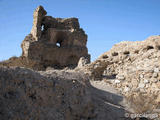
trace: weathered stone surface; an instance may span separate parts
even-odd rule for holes
[[[18,119],[22,120],[27,119],[27,120],[32,119],[37,120],[35,119],[42,120],[72,120],[76,119],[79,120],[82,118],[87,119],[88,117],[93,118],[95,117],[96,113],[94,113],[94,104],[91,98],[91,93],[87,92],[87,88],[83,84],[88,85],[87,81],[86,81],[76,74],[68,73],[71,76],[67,76],[67,73],[65,72],[60,75],[56,75],[56,72],[52,72],[50,75],[49,72],[43,74],[30,70],[23,68],[0,68],[0,106],[1,104],[0,111],[0,120],[14,120]],[[81,80],[81,82],[78,81]]]
[[[140,113],[144,112],[148,112],[151,113],[155,109],[159,109],[160,105],[156,100],[158,99],[158,95],[160,94],[160,89],[158,86],[160,83],[160,50],[160,36],[152,36],[147,39],[143,41],[138,41],[132,42],[124,41],[119,43],[115,45],[108,51],[102,55],[95,61],[88,65],[83,68],[85,72],[85,70],[89,73],[94,73],[88,75],[92,76],[92,77],[94,81],[98,75],[99,79],[100,80],[104,80],[110,85],[114,87],[118,90],[125,96],[134,103],[135,103],[134,110]],[[148,103],[144,105],[143,104],[143,103]],[[111,77],[111,76],[115,76],[116,77]],[[116,80],[118,79],[119,81]]]
[[[42,31],[41,32],[42,28],[42,22],[43,18],[47,13],[42,6],[40,6],[34,11],[33,18],[33,26],[31,31],[31,35],[32,34],[34,39],[36,40],[40,39]]]
[[[92,62],[92,63],[87,66],[86,66],[84,71],[87,71],[85,72],[91,76],[91,78],[97,79],[100,79],[103,75],[103,73],[106,68],[110,63],[111,65],[110,61],[104,61],[106,60],[98,61],[99,60]]]
[[[124,80],[125,79],[124,75],[118,75],[115,77],[119,80]]]
[[[33,26],[31,32],[23,41],[21,46],[23,51],[22,56],[26,57],[26,58],[36,62],[37,63],[41,65],[43,65],[43,68],[47,68],[48,66],[58,68],[70,67],[74,67],[77,66],[78,62],[81,57],[86,57],[91,56],[88,54],[88,50],[86,46],[87,40],[87,36],[83,30],[80,26],[77,18],[69,18],[65,19],[59,18],[54,18],[50,16],[46,16],[47,13],[42,6],[39,6],[35,11],[33,17],[34,17],[33,22]]]
[[[73,70],[65,71],[67,70],[52,70],[35,72],[35,71],[24,68],[15,67],[9,68],[0,67],[0,120],[32,120],[30,119],[37,120],[90,120],[88,119],[95,120],[124,120],[125,116],[125,112],[129,112],[125,108],[123,104],[119,104],[123,101],[124,97],[115,92],[111,93],[108,91],[100,90],[100,88],[94,88],[89,82],[89,80],[86,75],[82,72],[76,72]],[[103,87],[106,89],[106,86]]]
[[[79,60],[77,68],[78,67],[83,67],[88,64],[90,63],[90,56],[86,57],[81,57]]]

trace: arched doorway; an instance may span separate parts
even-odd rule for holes
[[[57,33],[57,34],[55,38],[56,40],[56,46],[60,48],[61,47],[62,47],[66,44],[67,40],[67,36],[66,33],[62,32],[61,32]]]

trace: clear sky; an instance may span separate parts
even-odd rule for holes
[[[117,43],[121,41],[132,41],[143,40],[152,35],[160,35],[160,0],[0,0],[0,60],[5,60],[12,56],[20,56],[22,51],[20,46],[22,41],[27,34],[29,34],[32,26],[33,14],[34,9],[41,4],[45,8],[49,15],[55,17],[60,17],[64,18],[69,17],[75,17],[79,18],[80,25],[85,31],[88,35],[88,42],[87,44],[89,52],[92,57],[92,61],[94,60],[103,53],[109,50],[113,45],[113,44]]]

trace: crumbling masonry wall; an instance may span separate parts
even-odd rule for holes
[[[39,64],[43,65],[44,68],[48,67],[48,66],[60,68],[71,66],[77,66],[78,62],[81,57],[85,57],[89,59],[90,61],[90,55],[88,54],[88,50],[86,46],[87,40],[87,36],[83,30],[84,29],[81,29],[77,18],[69,18],[65,19],[59,18],[54,18],[50,16],[46,16],[47,13],[42,6],[39,6],[35,11],[33,16],[34,18],[33,22],[33,26],[31,32],[23,41],[21,46],[23,51],[22,56],[23,56],[31,60],[35,61]]]

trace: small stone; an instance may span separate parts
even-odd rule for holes
[[[145,84],[143,83],[139,83],[139,87],[138,85],[139,88],[144,88],[145,86]]]
[[[124,92],[129,92],[130,90],[130,88],[126,86],[125,85]]]
[[[134,91],[132,92],[137,92],[141,89],[138,88],[136,88],[132,90]]]
[[[119,80],[125,80],[125,79],[124,75],[118,75],[115,77]]]
[[[157,83],[158,88],[160,88],[160,82]]]
[[[152,82],[157,83],[159,81],[156,79]]]
[[[151,78],[153,75],[153,73],[149,72],[148,74],[148,72],[144,75],[146,79],[147,78]]]
[[[156,78],[158,77],[158,73],[153,73],[153,77]]]
[[[84,67],[85,65],[90,63],[90,62],[89,58],[85,57],[81,57],[78,63],[78,67]]]
[[[141,94],[142,93],[146,93],[146,90],[141,88],[140,89]]]
[[[140,74],[140,77],[141,79],[145,77],[144,76],[143,74]]]
[[[123,86],[120,84],[116,84],[117,89],[118,88],[121,88]]]
[[[154,72],[157,73],[159,73],[159,68],[154,68]]]
[[[133,87],[137,87],[138,85],[138,81],[137,80],[133,80],[132,82],[131,80],[131,83]]]
[[[149,82],[146,78],[144,81],[145,84],[149,83]]]
[[[160,95],[159,94],[156,100],[157,103],[160,103]],[[160,110],[160,109],[159,110]],[[159,111],[160,112],[160,111]]]
[[[155,90],[159,90],[159,89],[156,83],[153,83],[152,85],[152,89]]]
[[[148,84],[146,84],[145,88],[149,88],[150,85]]]
[[[120,83],[120,80],[115,79],[117,80],[113,81],[116,83]]]

